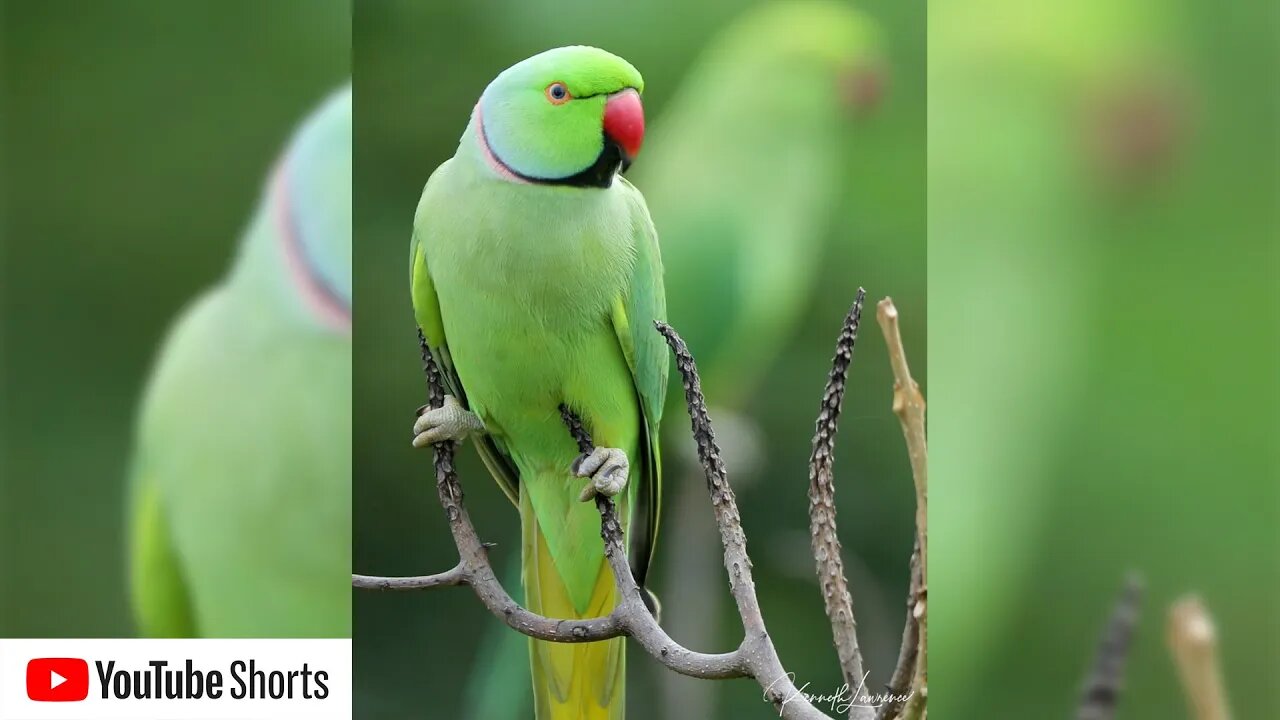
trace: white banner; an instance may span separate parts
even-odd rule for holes
[[[0,720],[348,720],[352,715],[351,641],[347,639],[210,639],[186,640],[116,639],[0,639]]]

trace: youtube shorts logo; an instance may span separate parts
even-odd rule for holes
[[[29,661],[26,670],[26,692],[30,700],[40,702],[72,702],[86,700],[89,690],[89,673],[88,664],[84,659],[70,658],[37,658]]]
[[[351,720],[351,639],[144,639],[0,638],[0,720],[264,720]]]

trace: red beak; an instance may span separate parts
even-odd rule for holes
[[[628,88],[608,96],[605,106],[603,120],[603,130],[606,137],[621,149],[628,163],[638,155],[644,139],[644,119],[643,108],[639,94],[634,88]]]
[[[856,116],[868,116],[876,110],[882,101],[887,89],[888,79],[885,67],[877,62],[867,62],[848,70],[841,76],[841,90],[846,107]]]

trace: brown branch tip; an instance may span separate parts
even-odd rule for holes
[[[1194,720],[1230,720],[1231,713],[1219,658],[1217,629],[1212,616],[1197,596],[1187,596],[1174,603],[1169,612],[1166,637],[1170,651],[1176,665],[1181,683]]]
[[[927,670],[927,639],[928,475],[925,400],[918,383],[911,374],[900,330],[899,312],[891,298],[886,297],[877,304],[877,320],[885,340],[894,381],[892,408],[900,423],[908,453],[916,496],[916,535],[912,558],[912,579],[903,641],[890,688],[890,695],[900,695],[904,674],[911,673],[907,700],[899,707],[892,701],[882,708],[881,719],[922,720],[926,716],[928,691]]]

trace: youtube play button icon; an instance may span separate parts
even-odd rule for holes
[[[37,658],[28,662],[26,672],[26,687],[28,698],[33,701],[46,702],[71,702],[84,700],[88,697],[89,681],[88,663],[84,660],[75,658]]]

